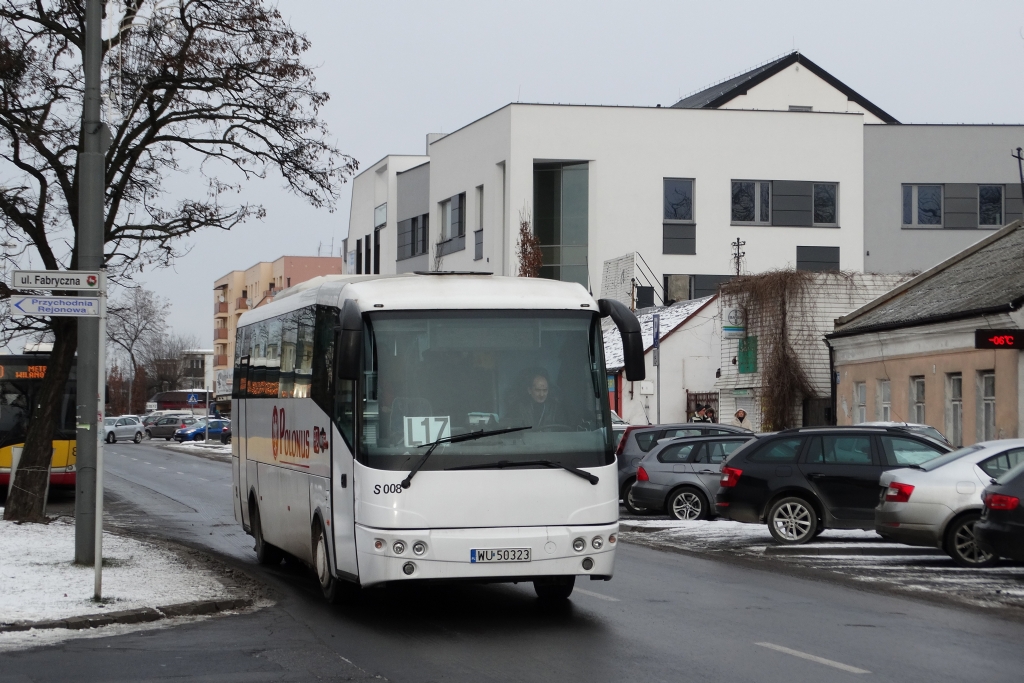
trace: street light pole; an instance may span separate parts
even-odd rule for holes
[[[103,126],[101,112],[102,0],[87,0],[85,37],[83,47],[84,93],[81,137],[82,145],[78,160],[79,198],[78,231],[78,269],[98,271],[103,268],[103,234],[105,175]],[[98,450],[99,442],[103,437],[103,410],[105,382],[100,380],[104,368],[99,365],[104,340],[100,339],[100,320],[85,316],[78,321],[77,403],[78,411],[76,441],[76,504],[75,561],[80,564],[95,564],[97,543],[96,529],[103,523],[96,518]]]

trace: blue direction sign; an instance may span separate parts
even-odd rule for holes
[[[22,297],[11,299],[11,316],[62,316],[81,317],[98,316],[100,300],[96,298],[80,297]]]
[[[187,403],[190,405],[195,405],[199,403],[198,399],[196,395],[197,394],[189,394],[187,399]]]

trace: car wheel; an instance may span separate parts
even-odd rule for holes
[[[636,479],[629,479],[623,487],[621,497],[625,508],[628,513],[640,515],[649,513],[650,509],[636,504],[632,495],[632,487]]]
[[[767,519],[770,533],[778,543],[793,545],[806,543],[815,536],[818,526],[817,514],[812,505],[802,498],[796,497],[786,497],[778,501],[772,506]]]
[[[113,432],[107,434],[106,439],[105,439],[108,444],[112,444],[116,443],[116,438]]]
[[[257,558],[259,564],[272,566],[280,564],[283,557],[282,551],[275,546],[266,542],[262,535],[259,509],[258,505],[253,504],[251,511],[252,531],[255,543],[254,548]]]
[[[539,599],[546,601],[560,601],[568,599],[573,590],[575,581],[575,576],[555,576],[534,580],[534,588]]]
[[[709,515],[709,506],[706,497],[700,492],[691,488],[684,488],[672,493],[669,497],[666,508],[668,515],[673,519],[690,521],[707,519]]]
[[[141,432],[136,432],[135,436],[134,436],[133,441],[136,445],[137,444],[141,443],[143,437]]]
[[[145,435],[146,439],[151,439],[153,438],[152,434],[150,430],[146,430],[146,431]]]
[[[974,530],[974,526],[981,516],[977,514],[970,514],[959,518],[950,525],[945,534],[945,549],[957,565],[964,567],[986,567],[994,565],[998,560],[997,556],[988,553],[981,549],[977,542]]]

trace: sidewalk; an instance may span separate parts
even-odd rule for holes
[[[141,628],[147,623],[178,617],[205,614],[248,606],[253,601],[212,567],[164,547],[108,532],[104,534],[103,601],[98,603],[93,600],[94,567],[74,565],[74,522],[62,516],[46,524],[19,524],[0,520],[0,581],[4,582],[0,596],[0,649],[23,647],[37,639],[46,643],[74,636],[84,629],[108,630],[110,624],[133,624]]]

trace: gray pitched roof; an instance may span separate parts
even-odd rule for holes
[[[1024,222],[1016,221],[856,311],[836,320],[836,331],[829,337],[840,337],[864,332],[893,329],[1014,310],[1024,304]]]
[[[690,95],[675,103],[671,108],[718,108],[738,96],[743,95],[750,89],[793,64],[800,64],[846,95],[848,99],[857,103],[876,116],[887,123],[899,123],[896,119],[884,111],[800,53],[795,51],[739,75]]]

